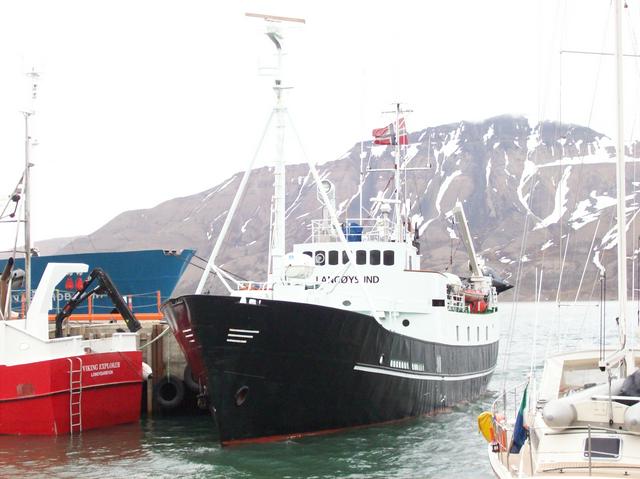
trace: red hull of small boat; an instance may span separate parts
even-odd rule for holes
[[[0,434],[27,435],[58,435],[71,433],[71,410],[80,411],[79,415],[74,415],[74,424],[81,420],[81,426],[73,427],[73,432],[110,426],[138,421],[140,416],[142,369],[142,355],[138,350],[124,352],[94,353],[68,358],[63,358],[11,366],[0,366]],[[72,379],[81,383],[70,384]],[[72,401],[80,404],[72,406]]]

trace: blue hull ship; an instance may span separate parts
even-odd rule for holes
[[[72,254],[66,254],[32,257],[31,274],[32,289],[37,286],[48,263],[84,263],[89,265],[89,272],[98,266],[107,272],[122,295],[126,296],[135,313],[158,312],[157,294],[159,290],[162,301],[169,298],[194,254],[194,250],[189,249],[177,250],[158,250],[125,251],[121,252],[99,252]],[[56,313],[71,297],[89,273],[82,275],[70,275],[59,283],[54,293],[52,313]],[[112,312],[113,306],[107,295],[94,295],[92,308],[95,314]],[[14,290],[12,296],[12,310],[20,311],[24,290]],[[24,259],[17,258],[14,268],[24,269]],[[76,309],[75,313],[88,313],[88,306],[84,304]],[[0,260],[0,272],[4,267],[7,260]]]

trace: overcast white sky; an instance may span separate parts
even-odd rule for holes
[[[606,20],[610,10],[609,0],[560,0],[302,1],[50,1],[7,0],[0,4],[0,195],[9,195],[23,168],[23,122],[20,111],[29,101],[24,73],[34,65],[43,73],[33,126],[39,144],[33,152],[33,231],[35,240],[90,233],[124,210],[153,207],[162,201],[208,189],[243,167],[253,153],[272,104],[271,78],[258,75],[259,67],[271,64],[272,45],[262,34],[263,22],[243,16],[246,10],[306,18],[307,24],[288,35],[287,83],[295,86],[287,102],[307,152],[318,162],[336,159],[361,138],[369,139],[370,129],[386,124],[380,113],[398,99],[415,111],[406,122],[411,130],[462,120],[479,120],[502,113],[523,114],[532,119],[549,118],[590,125],[612,135],[611,57],[563,55],[561,71],[559,48],[613,51]],[[638,62],[626,60],[627,104],[637,111]],[[637,52],[634,36],[628,34],[628,53]],[[638,12],[633,4],[626,14],[638,22]],[[562,78],[562,110],[558,87]],[[629,116],[628,138],[634,120]],[[0,234],[12,235],[5,227]]]

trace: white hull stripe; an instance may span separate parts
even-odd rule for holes
[[[421,374],[390,369],[364,365],[355,365],[353,369],[357,371],[360,371],[406,378],[412,379],[432,381],[459,381],[477,378],[489,375],[494,371],[495,367],[488,370],[476,373],[464,375],[445,375]]]
[[[241,338],[246,338],[251,339],[254,337],[251,335],[242,334],[228,333],[228,337]]]
[[[229,339],[227,339],[227,342],[238,343],[246,344],[248,342],[245,340]]]
[[[229,332],[242,333],[257,334],[261,331],[257,330],[249,330],[239,329],[229,328]]]

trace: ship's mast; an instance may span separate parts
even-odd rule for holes
[[[282,264],[285,251],[285,238],[286,230],[285,225],[286,199],[286,171],[283,151],[284,143],[286,108],[283,97],[282,72],[282,54],[281,36],[278,26],[270,25],[266,34],[276,47],[277,53],[277,63],[273,88],[276,95],[276,103],[274,109],[274,114],[276,133],[274,181],[274,205],[272,231],[272,242],[270,250],[271,255],[269,273],[275,278],[279,278],[282,272]]]
[[[25,266],[25,308],[27,312],[31,302],[31,221],[31,197],[30,174],[30,169],[32,165],[30,161],[31,139],[29,128],[29,121],[31,116],[35,114],[34,105],[37,95],[38,80],[40,75],[33,69],[25,75],[31,80],[31,105],[29,109],[23,111],[25,128],[24,149],[25,164],[24,175],[24,195],[25,199],[24,206],[24,244]]]
[[[394,203],[396,226],[395,224],[396,237],[396,241],[400,242],[404,240],[404,236],[405,232],[402,226],[401,215],[400,190],[401,186],[400,157],[400,145],[401,141],[400,128],[400,119],[401,107],[400,103],[396,103],[395,118],[395,150],[394,167],[395,205]]]
[[[275,160],[274,175],[273,220],[271,227],[271,238],[268,281],[276,280],[280,278],[282,274],[286,243],[286,228],[285,224],[286,204],[286,170],[284,156],[284,143],[285,125],[288,115],[284,100],[284,90],[292,88],[283,86],[282,79],[282,36],[280,27],[283,22],[305,23],[305,19],[252,13],[247,13],[246,16],[264,19],[267,23],[267,29],[266,34],[277,49],[277,64],[275,70],[274,91],[276,95],[276,102],[273,112],[276,130]]]
[[[283,22],[305,23],[304,19],[252,13],[245,13],[247,17],[259,18],[267,22],[267,29],[266,34],[276,47],[278,54],[274,88],[276,95],[276,103],[269,117],[255,153],[246,169],[217,239],[196,289],[196,294],[202,294],[209,274],[217,269],[215,262],[230,225],[245,189],[253,167],[266,135],[274,120],[277,131],[274,192],[273,219],[270,249],[269,268],[269,280],[278,279],[282,271],[282,267],[285,250],[285,167],[283,149],[285,124],[288,114],[283,99],[283,90],[288,89],[282,86],[281,74],[282,58],[282,37],[279,30],[279,24]]]

